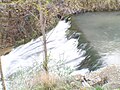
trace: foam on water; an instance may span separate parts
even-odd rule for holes
[[[104,61],[105,65],[110,65],[115,64],[116,65],[120,65],[120,51],[115,51],[113,52],[109,53],[111,52],[107,53],[106,52],[102,58]]]
[[[54,62],[55,61],[60,61],[58,60],[62,59],[70,66],[74,68],[75,68],[76,65],[84,59],[80,53],[79,51],[83,52],[82,51],[82,50],[77,51],[77,46],[78,42],[77,39],[73,39],[67,40],[65,33],[70,27],[70,22],[60,21],[59,22],[55,28],[50,31],[47,35],[47,43],[48,55],[50,55],[49,59],[51,60],[50,63],[51,66]],[[4,74],[6,77],[12,74],[18,70],[19,70],[19,67],[27,67],[32,66],[34,60],[35,60],[39,63],[42,63],[43,61],[43,44],[42,37],[39,37],[38,39],[32,40],[26,44],[20,46],[11,51],[10,53],[6,55],[1,57],[2,61],[3,70]],[[80,58],[81,57],[83,58]]]

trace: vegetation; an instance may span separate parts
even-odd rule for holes
[[[75,79],[69,75],[71,73],[72,69],[69,69],[71,68],[64,65],[62,67],[58,67],[62,62],[63,64],[63,61],[59,61],[59,62],[54,63],[54,65],[50,66],[49,64],[49,75],[45,73],[42,67],[43,66],[41,66],[36,62],[34,63],[32,67],[25,69],[19,71],[12,75],[9,80],[10,82],[9,88],[15,90],[48,90],[46,89],[51,90],[73,90],[74,88],[78,88],[78,90],[81,84],[81,82],[73,80]],[[72,82],[75,81],[76,85]],[[48,87],[47,89],[45,88]]]

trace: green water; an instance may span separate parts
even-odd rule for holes
[[[116,49],[120,49],[119,47],[120,45],[120,12],[96,12],[92,13],[87,13],[75,16],[74,18],[73,16],[73,21],[74,19],[75,23],[79,29],[80,30],[83,32],[88,41],[90,41],[91,45],[98,51],[102,53],[106,53],[106,52],[115,50]]]
[[[81,45],[84,44],[84,46],[87,42],[87,46],[83,49],[85,49],[87,53],[85,54],[90,58],[85,59],[80,65],[79,69],[84,68],[88,68],[99,67],[102,63],[100,62],[101,54],[114,52],[116,51],[120,51],[120,12],[87,12],[89,13],[79,14],[81,15],[76,15],[72,17],[72,26],[81,33],[81,35],[78,41],[79,41],[79,43],[78,48],[82,48]],[[90,49],[86,48],[88,47],[92,49]]]

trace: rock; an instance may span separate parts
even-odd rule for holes
[[[87,69],[81,69],[83,70],[78,70],[71,73],[70,75],[74,77],[76,81],[83,81],[84,76],[88,73],[89,73],[89,70]]]
[[[75,85],[76,87],[76,83],[75,82],[71,82],[70,85],[74,87]]]
[[[109,65],[111,66],[107,66],[100,69],[96,71],[94,71],[90,73],[85,75],[85,78],[88,83],[93,86],[96,85],[102,85],[113,82],[119,82],[120,80],[120,66],[118,65]]]
[[[118,82],[111,82],[104,85],[103,86],[102,88],[105,90],[111,90],[120,88],[120,81]]]
[[[82,75],[75,75],[75,80],[78,81],[82,81],[83,77]]]
[[[85,75],[85,78],[88,83],[93,86],[97,84],[100,85],[104,84],[104,83],[106,79],[106,77],[101,77],[100,74],[101,71],[94,71],[90,73]]]
[[[106,67],[101,71],[100,76],[104,78],[105,76],[107,78],[107,82],[115,82],[113,81],[117,82],[115,81],[120,81],[120,65],[111,65]]]

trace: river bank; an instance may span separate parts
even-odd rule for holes
[[[119,75],[120,71],[120,65],[108,65],[110,66],[106,66],[95,71],[93,71],[89,73],[83,74],[85,75],[80,74],[80,72],[75,75],[72,76],[76,78],[75,79],[76,81],[80,81],[82,84],[81,86],[87,89],[84,90],[91,90],[90,88],[98,86],[100,86],[100,90],[119,90],[120,86],[120,79],[119,81],[120,77],[120,73]],[[94,89],[92,90],[96,90],[98,89]],[[81,88],[80,90],[82,90]]]

